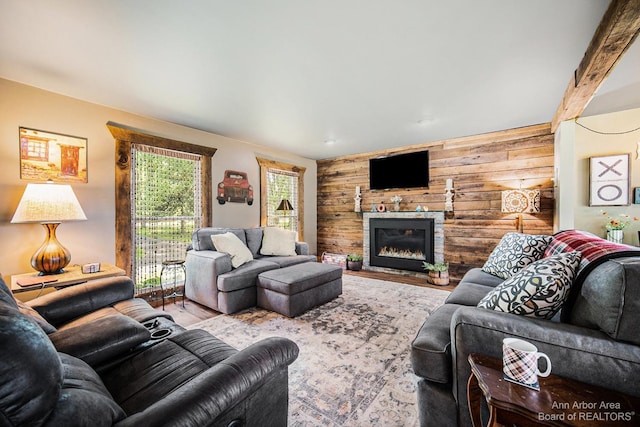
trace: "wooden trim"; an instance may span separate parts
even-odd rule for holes
[[[261,226],[266,226],[267,222],[267,199],[266,176],[269,168],[278,169],[286,171],[298,173],[298,239],[304,242],[304,174],[307,168],[274,160],[257,157],[255,157],[260,167],[260,222]]]
[[[591,41],[566,90],[552,121],[552,132],[554,132],[562,121],[574,119],[581,114],[597,91],[634,41],[640,31],[640,0],[612,0],[599,25]]]
[[[206,156],[212,157],[218,149],[166,138],[149,134],[134,130],[113,122],[108,122],[106,125],[114,138],[126,141],[133,143],[146,145],[173,150],[186,152]]]
[[[125,270],[127,275],[131,277],[131,256],[132,252],[131,229],[131,199],[130,195],[131,191],[131,165],[131,143],[124,140],[116,139],[115,195],[115,199],[116,253],[116,265]]]
[[[217,149],[151,135],[127,128],[121,125],[108,121],[107,126],[115,140],[116,159],[115,168],[115,181],[116,265],[125,270],[126,274],[131,276],[131,257],[133,249],[131,238],[131,144],[142,144],[172,150],[197,154],[201,156],[202,177],[201,187],[202,209],[201,214],[206,226],[211,226],[212,222],[212,157]]]

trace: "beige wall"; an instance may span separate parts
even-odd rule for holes
[[[213,187],[221,180],[225,169],[245,170],[255,190],[255,200],[259,201],[259,169],[255,156],[277,160],[306,167],[305,180],[305,225],[304,236],[314,254],[316,249],[316,161],[280,151],[169,123],[85,102],[9,81],[0,79],[0,235],[3,246],[0,261],[0,272],[6,280],[9,275],[31,271],[29,259],[45,238],[44,230],[40,224],[11,224],[10,222],[27,182],[20,179],[18,133],[19,126],[88,138],[88,183],[72,185],[87,216],[88,221],[64,223],[58,227],[57,235],[62,244],[70,250],[74,265],[97,261],[115,263],[114,163],[114,141],[105,124],[110,121],[164,137],[218,149],[213,159]],[[238,203],[219,204],[213,199],[213,222],[215,226],[246,227],[259,226],[260,207],[258,201],[251,206]]]
[[[633,189],[640,186],[640,163],[637,152],[640,141],[640,131],[616,135],[603,135],[588,130],[572,122],[565,122],[561,127],[556,143],[561,145],[572,145],[571,149],[564,149],[564,156],[557,157],[556,165],[560,172],[561,179],[558,183],[562,191],[555,196],[566,205],[568,199],[571,203],[559,212],[561,229],[574,228],[588,231],[603,237],[607,234],[603,226],[607,218],[602,215],[603,210],[613,217],[622,214],[640,217],[640,205],[633,204]],[[630,153],[630,205],[610,207],[589,206],[589,157]],[[628,131],[637,128],[640,123],[640,108],[614,113],[581,118],[577,122],[596,131],[607,133],[616,133]],[[635,245],[639,245],[638,236],[640,221],[631,224],[625,231],[624,243]],[[573,192],[569,186],[563,185],[562,177],[575,183]]]

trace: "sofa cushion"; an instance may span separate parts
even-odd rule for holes
[[[581,259],[581,254],[577,252],[569,252],[545,258],[532,263],[493,289],[478,303],[478,307],[510,313],[549,319],[553,317],[565,301]]]
[[[614,339],[627,341],[640,346],[640,315],[640,258],[618,258],[604,263],[595,268],[584,281],[580,293],[577,298],[569,317],[570,323],[577,325],[601,330]]]
[[[640,257],[640,250],[636,247],[616,243],[608,241],[588,232],[577,230],[563,230],[554,234],[552,242],[545,251],[545,256],[553,255],[564,252],[579,251],[582,256],[580,266],[572,287],[567,301],[561,313],[561,318],[563,322],[569,322],[569,316],[573,306],[580,293],[583,282],[596,267],[610,259],[625,257]]]
[[[125,354],[138,345],[149,340],[151,336],[149,330],[140,323],[130,317],[120,314],[114,314],[72,327],[68,327],[62,330],[53,333],[48,336],[58,351],[77,357],[92,366],[97,366],[111,359]]]
[[[493,288],[504,281],[504,279],[488,273],[484,271],[480,268],[472,268],[465,273],[459,284],[472,283],[481,285]]]
[[[253,259],[253,255],[245,243],[240,240],[236,235],[228,231],[227,233],[212,235],[211,238],[214,245],[218,251],[226,253],[230,255],[233,268],[237,268],[242,265]]]
[[[247,288],[251,288],[256,286],[256,280],[259,274],[263,272],[279,268],[277,264],[264,260],[253,260],[225,274],[219,275],[217,279],[217,286],[219,291],[226,292],[231,292]]]
[[[488,293],[494,289],[494,287],[487,286],[466,281],[458,284],[445,301],[445,304],[455,304],[469,306],[476,306]],[[504,280],[500,279],[501,283]]]
[[[58,399],[63,378],[63,368],[58,354],[42,328],[31,318],[20,313],[12,298],[0,302],[0,361],[0,397],[0,423],[11,425],[42,425],[52,411]]]
[[[259,257],[260,253],[260,249],[262,244],[263,234],[263,228],[259,227],[257,228],[251,228],[245,229],[245,233],[247,245],[253,256],[253,258]]]
[[[541,258],[544,254],[545,250],[551,241],[552,237],[545,235],[529,235],[515,232],[511,232],[504,235],[499,243],[490,254],[482,269],[484,271],[488,273],[499,277],[503,279],[507,279],[531,263]]]
[[[263,233],[262,246],[259,252],[263,255],[286,256],[297,256],[295,243],[296,239],[296,233],[292,231],[282,229],[275,227],[265,227]]]
[[[423,378],[440,383],[449,383],[452,379],[451,344],[451,334],[450,329],[452,317],[455,311],[462,306],[455,304],[444,304],[437,309],[425,320],[412,344],[411,351],[411,356],[412,366],[415,374]]]
[[[244,229],[227,228],[209,227],[201,228],[193,232],[192,237],[192,247],[195,251],[210,250],[216,250],[210,236],[217,234],[222,234],[230,232],[236,235],[242,242],[246,244],[246,238]]]
[[[237,353],[237,350],[210,334],[202,330],[194,329],[170,336],[165,340],[142,352],[135,355],[125,363],[121,364],[110,370],[103,372],[102,376],[105,384],[115,399],[129,415],[143,411],[151,405],[161,400],[175,390],[188,383],[197,376],[211,367]]]
[[[126,415],[122,408],[116,403],[98,375],[93,369],[81,360],[69,355],[60,353],[64,374],[60,396],[54,410],[47,421],[47,425],[58,426],[71,426],[104,427],[111,426],[124,419]]]
[[[310,262],[317,262],[317,257],[313,255],[297,255],[295,256],[261,256],[259,259],[273,263],[278,264],[281,268],[293,265]]]

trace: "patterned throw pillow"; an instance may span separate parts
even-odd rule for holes
[[[515,232],[511,232],[504,235],[502,239],[489,256],[481,270],[501,278],[507,279],[533,262],[541,259],[547,247],[552,240],[552,236],[542,235],[529,235]]]
[[[516,314],[551,319],[560,308],[568,296],[571,285],[580,262],[581,256],[580,252],[571,252],[549,257],[533,262],[521,271],[494,288],[478,303],[478,307]]]

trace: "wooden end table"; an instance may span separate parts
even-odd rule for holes
[[[501,360],[477,354],[471,354],[468,358],[472,371],[467,386],[469,410],[474,427],[481,427],[481,408],[483,396],[489,406],[489,419],[488,426],[499,426],[503,425],[516,426],[624,426],[628,427],[640,425],[640,398],[626,395],[622,393],[551,374],[547,378],[539,377],[540,392],[508,381],[503,378],[502,364]]]
[[[100,271],[86,274],[82,273],[81,265],[73,265],[65,267],[64,272],[60,274],[48,275],[39,276],[37,272],[14,275],[11,276],[11,290],[13,294],[17,293],[40,290],[50,288],[61,288],[75,285],[100,278],[119,276],[125,275],[125,271],[117,266],[106,263],[100,263]],[[19,283],[24,285],[23,287]]]

